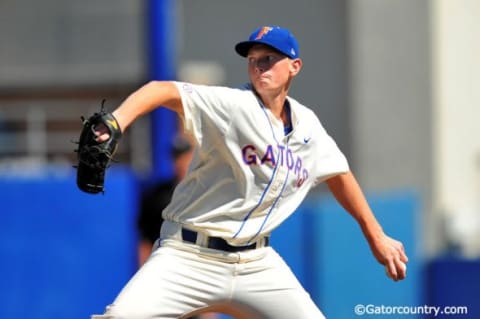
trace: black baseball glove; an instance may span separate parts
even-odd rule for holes
[[[104,183],[105,173],[115,153],[119,141],[122,135],[119,124],[111,113],[106,113],[103,106],[105,101],[103,101],[100,113],[96,113],[87,119],[81,117],[83,124],[83,128],[81,132],[77,151],[78,155],[77,178],[77,185],[81,191],[93,194],[104,192]],[[96,127],[103,124],[109,131],[109,139],[101,143],[96,141],[97,136],[95,132]]]

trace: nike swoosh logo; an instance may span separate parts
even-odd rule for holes
[[[112,126],[117,130],[118,130],[117,122],[114,120],[106,120],[106,122],[110,124]]]
[[[311,139],[311,137],[307,137],[309,138],[304,138],[304,142],[305,144],[309,143],[309,142]]]

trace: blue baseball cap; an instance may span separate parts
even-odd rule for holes
[[[251,47],[256,44],[263,44],[268,46],[293,59],[298,58],[299,56],[299,45],[293,34],[287,29],[277,26],[261,26],[252,33],[247,41],[239,42],[235,47],[236,52],[241,56],[246,57]]]

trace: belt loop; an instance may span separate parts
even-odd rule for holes
[[[265,236],[263,237],[257,241],[257,248],[268,247],[269,245],[269,236]]]
[[[208,236],[200,232],[197,232],[197,239],[196,244],[200,246],[207,247],[208,245]]]

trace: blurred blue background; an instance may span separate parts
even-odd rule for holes
[[[126,133],[117,155],[122,164],[114,164],[107,174],[105,196],[84,195],[76,188],[73,150],[81,128],[80,116],[98,111],[101,99],[107,98],[107,109],[113,110],[129,93],[150,79],[191,81],[197,83],[237,86],[248,80],[243,59],[236,56],[232,46],[261,24],[276,24],[288,27],[298,36],[304,67],[292,87],[291,95],[312,108],[347,156],[351,166],[366,193],[373,210],[388,234],[403,241],[410,259],[407,279],[396,284],[386,278],[383,268],[373,258],[357,224],[343,211],[322,186],[308,196],[307,201],[273,234],[272,241],[328,318],[357,318],[356,305],[424,307],[429,306],[468,306],[468,314],[440,315],[435,318],[478,318],[480,311],[477,300],[480,291],[480,147],[478,119],[480,115],[480,64],[479,60],[480,2],[473,0],[390,0],[296,1],[294,7],[290,1],[156,1],[107,0],[103,1],[16,0],[0,2],[0,243],[0,318],[86,318],[93,313],[101,313],[138,268],[136,218],[142,193],[151,185],[174,176],[169,150],[174,136],[182,128],[174,114],[161,109],[138,120]],[[363,315],[378,318],[434,318],[433,314],[392,315]]]

